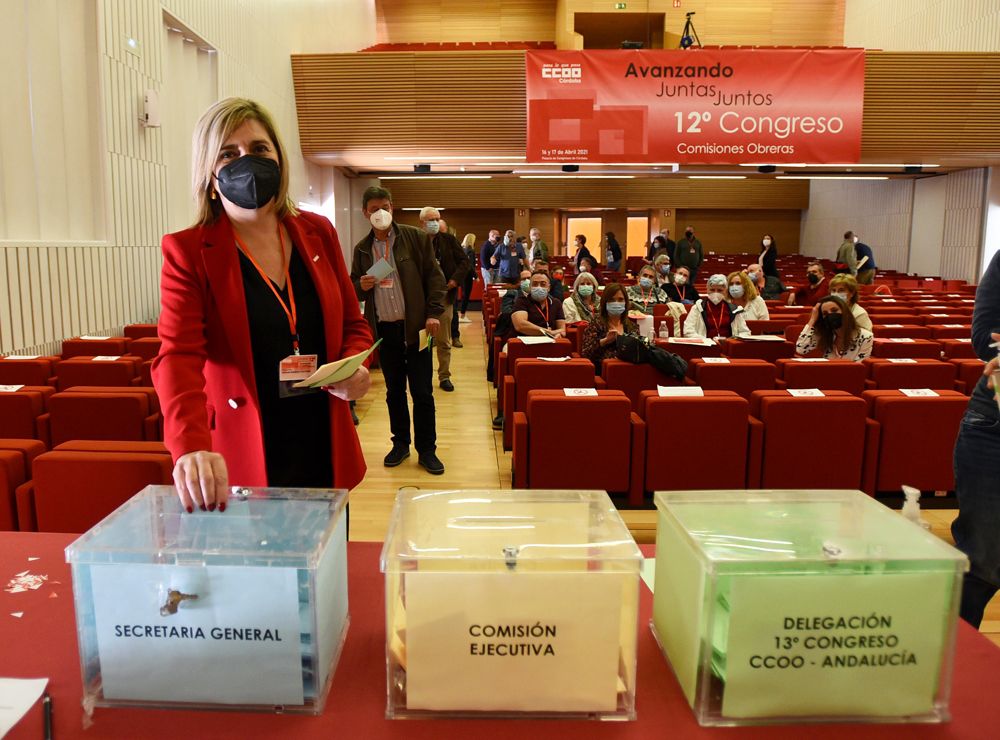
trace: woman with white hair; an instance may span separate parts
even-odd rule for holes
[[[590,322],[598,312],[600,304],[600,299],[598,293],[598,281],[591,272],[581,272],[574,281],[572,296],[563,302],[563,311],[567,324],[578,322]]]
[[[685,337],[696,338],[718,338],[750,336],[743,309],[727,301],[725,297],[727,292],[728,284],[726,276],[722,274],[714,274],[708,279],[706,296],[698,300],[691,308],[684,323],[683,333]]]

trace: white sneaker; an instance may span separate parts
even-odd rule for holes
[[[472,323],[472,320],[465,317],[460,317],[458,321],[458,323],[462,324],[465,323]]]

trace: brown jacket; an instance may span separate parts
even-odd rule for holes
[[[407,344],[413,345],[419,342],[419,331],[423,329],[428,318],[439,318],[444,311],[445,290],[446,282],[434,256],[430,241],[426,233],[414,227],[393,223],[391,228],[396,233],[392,253],[398,277],[404,293],[405,332]],[[351,277],[358,299],[365,302],[364,315],[374,334],[378,338],[375,304],[373,289],[368,291],[361,290],[360,279],[373,265],[373,250],[374,230],[355,245],[352,258]]]

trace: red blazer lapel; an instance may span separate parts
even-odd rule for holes
[[[237,248],[229,220],[223,215],[211,226],[204,230],[202,254],[212,298],[232,354],[249,392],[256,398],[256,391],[248,317]]]

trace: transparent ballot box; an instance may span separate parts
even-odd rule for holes
[[[381,560],[386,590],[387,717],[454,716],[535,716],[634,720],[640,552],[605,491],[504,491],[402,491],[398,494]]]
[[[234,488],[224,512],[185,513],[172,486],[148,486],[65,549],[71,565],[84,693],[84,706],[145,706],[279,711],[317,714],[322,710],[348,626],[345,491],[309,489]]]
[[[786,721],[947,721],[948,704],[961,578],[968,565],[963,554],[859,491],[699,491],[655,494],[658,512],[653,631],[701,725],[729,725]]]

